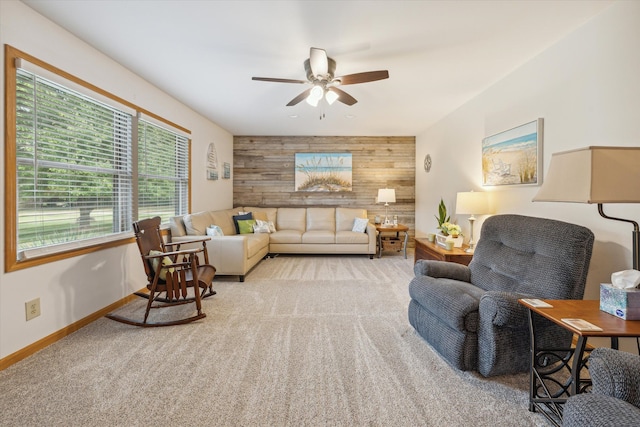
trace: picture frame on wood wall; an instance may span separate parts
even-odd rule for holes
[[[533,186],[542,184],[542,156],[543,134],[543,118],[538,119],[484,138],[482,142],[482,186]]]
[[[295,153],[295,191],[318,192],[337,192],[352,191],[352,153]]]

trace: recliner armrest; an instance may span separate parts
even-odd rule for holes
[[[601,394],[621,399],[640,408],[640,356],[634,354],[607,348],[597,348],[591,352],[589,360],[589,369],[590,375],[593,381],[593,393]]]
[[[564,405],[563,416],[563,427],[606,426],[636,426],[640,425],[640,409],[623,400],[608,396],[592,393],[580,393],[569,398]]]
[[[415,276],[428,276],[436,278],[446,278],[470,283],[470,271],[468,266],[451,262],[428,260],[418,260],[414,266],[414,272]]]
[[[496,326],[507,327],[516,329],[528,327],[528,321],[527,308],[519,303],[517,299],[526,298],[531,298],[531,295],[526,295],[513,293],[494,291],[488,291],[482,297],[480,301],[480,309],[481,315],[492,319],[492,324]]]

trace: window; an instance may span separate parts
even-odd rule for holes
[[[28,57],[29,62],[19,61],[14,73],[6,73],[8,108],[7,114],[6,209],[5,267],[7,271],[85,252],[130,241],[131,223],[137,219],[158,215],[166,223],[171,216],[187,213],[189,206],[189,140],[185,131],[129,104],[8,47],[6,60],[15,63],[15,57]]]
[[[168,222],[169,217],[188,212],[188,190],[189,186],[188,155],[188,138],[162,128],[140,118],[138,126],[138,187],[139,191],[138,204],[139,217],[143,218],[157,215],[161,217],[163,222]]]

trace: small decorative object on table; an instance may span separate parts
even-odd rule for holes
[[[444,247],[447,241],[454,241],[454,247],[461,248],[464,241],[460,226],[456,224],[445,222],[440,228],[440,233],[436,234],[436,240],[438,244]]]
[[[447,209],[442,197],[438,209],[438,216],[436,216],[438,223],[437,229],[439,230],[435,235],[436,243],[444,248],[447,240],[454,242],[454,247],[458,248],[462,247],[463,239],[461,229],[459,225],[449,222],[451,217],[447,215]]]

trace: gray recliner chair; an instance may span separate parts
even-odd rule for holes
[[[600,427],[610,426],[623,427],[635,427],[640,426],[640,356],[607,348],[598,348],[593,350],[589,358],[589,372],[592,379],[592,393],[583,393],[570,397],[565,404],[563,414],[563,427],[581,427],[585,426]]]
[[[530,345],[527,309],[517,302],[521,298],[560,299],[582,299],[594,240],[594,234],[586,227],[555,220],[517,215],[496,215],[485,220],[470,266],[440,261],[420,260],[414,266],[415,276],[409,284],[410,302],[408,310],[409,322],[421,336],[453,366],[461,370],[477,370],[485,377],[528,371],[530,363]],[[569,348],[572,337],[571,333],[538,316],[535,320],[537,338],[541,348]]]

